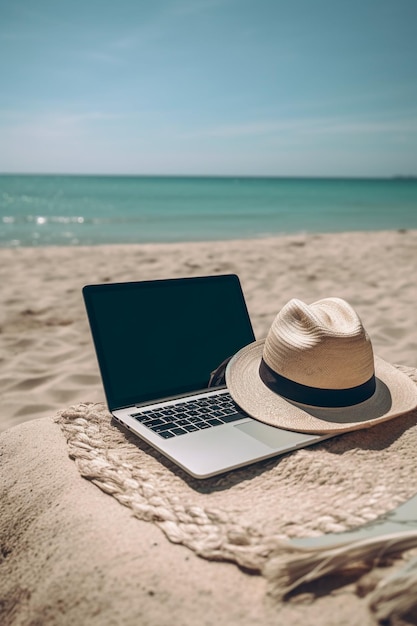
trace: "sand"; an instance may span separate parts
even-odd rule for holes
[[[234,272],[240,277],[257,338],[263,338],[276,314],[289,299],[296,297],[309,303],[322,297],[339,296],[349,301],[357,310],[372,339],[375,352],[390,362],[416,367],[417,363],[417,231],[367,232],[285,237],[270,239],[201,243],[63,248],[56,247],[15,249],[0,249],[0,277],[2,288],[2,301],[0,311],[0,393],[2,398],[1,431],[28,420],[53,414],[59,409],[77,401],[96,401],[105,399],[81,296],[82,286],[90,283],[201,275]]]
[[[239,626],[288,624],[292,626],[367,626],[369,617],[365,600],[358,597],[352,590],[332,593],[333,584],[321,588],[321,596],[315,601],[306,593],[278,607],[267,595],[265,578],[244,573],[233,564],[203,560],[185,547],[170,543],[155,525],[133,518],[130,510],[79,476],[75,465],[68,457],[66,444],[59,427],[44,418],[21,425],[4,433],[0,440],[0,449],[7,472],[1,480],[3,497],[0,533],[3,539],[0,566],[0,622],[5,626],[41,625],[126,626]],[[22,476],[23,459],[26,479],[16,480],[16,474]],[[22,446],[30,442],[30,446],[22,454]]]
[[[61,428],[52,419],[56,412],[76,403],[105,400],[81,296],[82,285],[99,282],[121,281],[233,272],[239,274],[257,338],[264,336],[277,312],[293,296],[308,302],[327,296],[342,296],[356,308],[373,341],[375,353],[393,363],[417,368],[417,282],[417,231],[328,234],[226,242],[74,248],[0,249],[2,300],[0,312],[0,389],[2,400],[0,448],[2,508],[0,523],[0,621],[5,624],[128,624],[152,625],[269,624],[353,625],[373,623],[364,598],[351,586],[324,585],[314,596],[302,594],[279,606],[267,596],[265,579],[240,570],[233,564],[204,561],[186,547],[172,544],[156,525],[132,517],[130,510],[82,478],[70,456]]]

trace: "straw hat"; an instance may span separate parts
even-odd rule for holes
[[[273,322],[266,339],[249,344],[232,357],[226,369],[226,384],[235,402],[252,417],[276,427],[307,433],[329,433],[344,432],[369,427],[398,416],[417,407],[417,386],[404,374],[388,363],[373,355],[372,344],[357,313],[347,302],[339,298],[327,298],[308,305],[297,299],[290,300],[278,314]]]

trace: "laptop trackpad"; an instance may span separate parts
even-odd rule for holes
[[[315,440],[320,440],[321,436],[311,434],[299,433],[278,428],[271,426],[253,420],[236,425],[234,427],[273,449],[292,449],[290,448],[301,446],[307,442],[312,442]]]

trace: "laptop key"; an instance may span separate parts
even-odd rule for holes
[[[179,435],[186,434],[187,432],[185,429],[178,427],[171,429],[171,432],[175,435]]]
[[[171,431],[167,430],[166,431],[162,431],[158,433],[159,435],[165,439],[171,438],[175,436]]]
[[[160,433],[171,429],[176,426],[175,425],[171,423],[164,423],[166,424],[158,425],[150,428],[153,430],[153,431],[159,434]]]
[[[153,427],[162,425],[165,422],[161,419],[153,419],[145,424],[147,426],[152,429]]]
[[[198,416],[200,415],[196,416],[192,416],[188,418],[188,421],[191,423],[195,424],[202,421],[202,416]]]
[[[207,423],[213,426],[221,425],[223,422],[218,419],[214,418],[212,419],[207,419]]]
[[[185,430],[188,430],[186,431],[190,432],[198,431],[198,429],[195,425],[191,424],[184,426]]]
[[[235,412],[233,414],[225,415],[220,418],[221,419],[223,423],[228,423],[242,419],[245,417],[247,417],[243,415]]]
[[[135,419],[145,425],[147,425],[151,422],[153,421],[153,416],[149,416],[148,414],[139,414],[141,413],[133,415],[131,416],[136,418]]]
[[[176,425],[181,427],[185,427],[185,426],[189,425],[190,422],[186,419],[182,418],[180,419],[176,419],[175,422]]]

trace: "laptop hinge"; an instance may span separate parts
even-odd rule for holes
[[[157,404],[179,399],[186,398],[204,393],[222,390],[226,389],[226,385],[220,385],[222,386],[209,387],[191,391],[185,394],[179,394],[157,399],[149,400],[145,402],[141,403],[135,403],[133,406],[140,408],[150,405]]]

